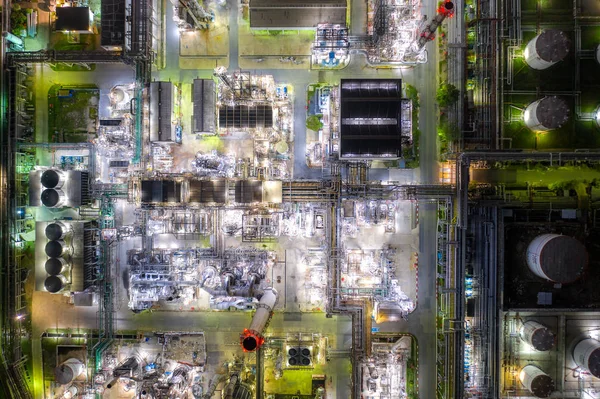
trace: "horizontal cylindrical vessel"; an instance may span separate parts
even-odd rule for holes
[[[241,337],[241,343],[244,351],[253,351],[259,348],[264,341],[262,334],[263,331],[277,300],[277,291],[272,288],[265,291],[259,302],[256,312],[253,317],[249,328],[245,329]]]
[[[549,96],[536,101],[528,105],[524,113],[524,122],[531,130],[541,132],[557,129],[563,126],[569,120],[570,111],[567,103],[562,99],[556,96]]]
[[[548,68],[564,59],[568,54],[570,45],[569,40],[564,32],[557,30],[551,29],[545,31],[538,35],[528,43],[524,51],[524,60],[532,69],[542,70]]]
[[[555,343],[555,335],[551,330],[536,321],[531,320],[525,322],[521,328],[520,333],[520,338],[536,350],[541,351],[547,351],[554,347]]]
[[[61,240],[65,237],[67,232],[68,232],[67,227],[62,223],[57,221],[47,225],[45,229],[45,233],[46,237],[50,240]]]
[[[591,374],[597,378],[600,378],[600,341],[590,338],[578,342],[573,351],[573,358],[578,366],[588,370]]]
[[[62,275],[57,275],[55,276],[50,276],[46,278],[44,282],[44,286],[47,291],[51,293],[57,293],[61,292],[64,288],[66,283],[66,278]]]
[[[530,243],[527,249],[527,263],[531,271],[539,277],[558,283],[564,284],[573,282],[580,278],[584,270],[588,263],[588,255],[585,246],[579,241],[572,237],[554,234],[545,234],[537,237]]]
[[[526,389],[527,389],[535,396],[541,398],[548,398],[554,390],[554,384],[553,379],[537,367],[532,365],[526,365],[521,371],[519,375],[520,381]]]
[[[66,199],[66,194],[62,190],[58,189],[45,189],[41,194],[41,201],[44,206],[50,208],[57,207],[61,207],[65,205]]]
[[[46,261],[45,266],[46,273],[50,275],[56,275],[63,274],[63,272],[67,270],[68,266],[68,262],[62,257],[56,258],[50,258]]]
[[[65,181],[65,174],[61,171],[52,169],[48,169],[42,173],[41,178],[41,182],[44,187],[50,189],[59,189],[64,185]]]
[[[82,362],[75,358],[70,358],[57,367],[55,369],[55,381],[62,385],[68,384],[82,374],[84,370],[84,366]]]

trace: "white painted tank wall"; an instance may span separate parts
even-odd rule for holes
[[[550,62],[545,60],[540,57],[537,51],[536,46],[538,40],[541,35],[538,35],[528,43],[524,51],[524,60],[531,68],[539,70],[543,70],[548,68],[557,63],[555,62]]]
[[[82,362],[79,360],[75,358],[69,358],[69,359],[62,363],[61,366],[65,366],[72,370],[73,376],[73,380],[75,379],[83,373],[85,368]]]
[[[552,281],[544,272],[540,263],[540,257],[543,249],[549,242],[555,238],[560,237],[560,235],[554,234],[544,234],[535,238],[529,245],[527,249],[527,263],[531,271],[538,276],[545,279]]]
[[[581,341],[577,344],[573,350],[573,357],[577,365],[586,369],[589,370],[589,359],[591,355],[595,350],[600,349],[600,341],[590,338]]]
[[[525,388],[531,392],[532,392],[532,383],[535,378],[541,375],[548,375],[538,368],[532,365],[526,365],[521,371],[519,375],[519,379]]]
[[[539,329],[546,329],[545,326],[535,321],[530,320],[525,322],[522,326],[520,330],[520,335],[521,339],[531,346],[533,346],[533,334]]]
[[[537,109],[543,99],[535,101],[530,104],[525,108],[525,112],[523,115],[523,121],[527,127],[532,130],[541,131],[551,130],[544,126],[540,121],[537,116]]]
[[[274,307],[277,300],[277,291],[274,289],[270,289],[265,291],[259,302],[258,307],[250,325],[249,330],[256,332],[259,334],[261,334],[269,318],[271,312]]]

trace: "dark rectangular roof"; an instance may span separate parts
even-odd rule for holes
[[[141,182],[141,202],[146,203],[177,202],[175,203],[181,202],[181,183],[168,180],[162,180],[158,181],[154,180],[145,180]]]
[[[193,133],[215,133],[215,119],[216,95],[215,82],[211,79],[195,79],[193,83],[193,120]]]
[[[189,190],[190,194],[189,203],[212,203],[225,204],[227,197],[227,184],[226,180],[191,180],[189,183]]]
[[[235,203],[245,203],[262,202],[262,181],[258,180],[240,180],[235,182]]]
[[[173,98],[173,87],[171,82],[150,82],[150,142],[166,142],[175,141],[174,128],[172,124]]]
[[[340,158],[354,158],[365,159],[380,158],[391,159],[400,157],[402,137],[401,132],[401,79],[342,79],[340,86],[341,117],[340,124]]]
[[[273,127],[273,116],[272,107],[269,105],[263,105],[259,104],[251,107],[243,105],[237,106],[222,105],[219,110],[219,124],[220,128],[240,128]]]
[[[90,30],[90,14],[89,7],[56,7],[56,14],[55,31],[86,31]]]
[[[249,11],[250,9],[250,27],[258,29],[305,28],[315,28],[319,23],[346,24],[346,19],[347,5],[346,0],[250,0]]]
[[[121,46],[124,44],[125,36],[125,15],[126,9],[125,0],[101,0],[101,46]]]

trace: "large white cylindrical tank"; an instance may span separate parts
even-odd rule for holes
[[[537,367],[532,365],[526,365],[521,371],[519,375],[519,379],[523,386],[535,396],[541,398],[548,398],[554,390],[554,384],[553,379]]]
[[[524,51],[524,57],[525,61],[532,69],[543,70],[548,68],[564,59],[568,55],[570,45],[569,40],[564,32],[557,30],[551,29],[545,31],[538,35],[528,43]]]
[[[57,367],[55,369],[55,381],[58,383],[63,385],[68,384],[71,382],[83,373],[85,368],[82,362],[75,358],[70,358]]]
[[[527,127],[534,131],[548,131],[560,128],[568,121],[570,113],[568,105],[563,99],[555,96],[549,96],[536,101],[528,105],[523,115],[524,121]]]
[[[256,312],[253,317],[249,328],[244,330],[241,337],[242,348],[246,351],[253,351],[259,348],[264,341],[262,334],[263,331],[277,300],[277,291],[272,288],[265,291],[259,302]]]
[[[573,358],[578,366],[588,370],[591,374],[597,378],[600,378],[600,341],[590,338],[578,342],[573,351]]]
[[[529,245],[527,249],[527,263],[531,271],[539,277],[558,283],[564,284],[573,282],[580,278],[588,263],[588,255],[585,246],[579,241],[572,237],[554,234],[544,234],[535,238]]]
[[[523,324],[520,331],[520,338],[536,350],[541,351],[546,351],[552,349],[555,344],[555,335],[551,330],[536,321],[531,320],[524,323]]]

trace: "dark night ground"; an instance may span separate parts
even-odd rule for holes
[[[505,259],[504,294],[504,308],[589,308],[600,308],[600,229],[592,229],[586,237],[579,225],[515,224],[508,224],[505,230],[505,242],[504,255]],[[574,283],[555,288],[554,284],[538,277],[529,270],[526,260],[526,251],[529,244],[537,235],[551,233],[569,235],[575,237],[584,243],[588,251],[589,259],[589,264],[582,277]],[[537,292],[552,292],[552,305],[548,306],[537,305]]]

